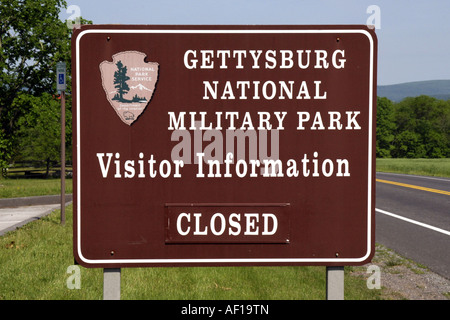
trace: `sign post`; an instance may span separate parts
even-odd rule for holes
[[[344,267],[335,266],[337,267],[326,267],[326,296],[327,300],[344,300]]]
[[[104,280],[103,287],[103,300],[120,300],[120,296],[121,272],[120,268],[110,268],[106,269],[107,268],[103,269]]]
[[[64,225],[65,223],[65,101],[66,79],[66,63],[62,62],[58,62],[56,67],[57,81],[57,90],[61,92],[61,145],[61,224]]]
[[[155,26],[91,25],[75,30],[72,38],[74,175],[74,257],[80,265],[107,269],[129,267],[272,265],[318,265],[332,267],[367,264],[375,251],[375,144],[377,41],[374,30],[364,26]]]

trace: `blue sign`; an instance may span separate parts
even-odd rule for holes
[[[62,62],[58,62],[60,63],[57,63],[56,68],[57,78],[56,76],[57,84],[57,90],[60,91],[65,91],[66,89],[66,64]]]

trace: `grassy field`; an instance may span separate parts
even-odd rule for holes
[[[121,281],[121,296],[122,300],[135,299],[174,300],[219,299],[234,300],[238,299],[265,300],[325,300],[326,271],[324,267],[191,267],[189,268],[126,268],[122,270]],[[81,289],[68,289],[67,282],[72,274],[67,272],[69,266],[73,265],[72,244],[72,205],[66,209],[67,220],[63,227],[60,223],[60,214],[58,210],[40,220],[30,223],[19,229],[0,237],[0,300],[37,300],[44,299],[49,300],[82,299],[95,300],[102,299],[103,281],[102,269],[80,268]],[[352,300],[367,300],[380,299],[383,290],[368,290],[365,278],[346,275],[345,280],[345,298]]]
[[[441,159],[377,159],[376,164],[376,170],[382,172],[388,172],[408,174],[421,175],[433,176],[442,177],[450,177],[450,158],[445,158]]]
[[[26,197],[30,196],[53,195],[60,194],[61,186],[61,179],[0,179],[0,199],[3,198]],[[72,179],[65,178],[66,186],[66,194],[72,193]]]

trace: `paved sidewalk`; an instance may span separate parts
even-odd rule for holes
[[[60,208],[60,195],[56,196],[30,197],[23,198],[0,199],[0,237],[6,233],[24,225],[32,221],[39,219],[44,216],[49,214],[53,211]],[[72,195],[66,195],[66,205],[72,201]]]

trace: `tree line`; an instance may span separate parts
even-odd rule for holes
[[[424,95],[416,97],[408,97],[399,102],[394,102],[384,97],[378,97],[377,102],[376,155],[379,158],[450,158],[450,100],[442,100]]]
[[[56,64],[60,61],[66,62],[69,67],[66,74],[69,80],[71,76],[71,40],[72,30],[67,23],[60,20],[61,9],[67,9],[67,2],[63,0],[24,1],[20,0],[1,0],[0,5],[0,155],[0,168],[7,168],[10,164],[21,161],[36,160],[47,162],[60,162],[60,127],[61,105],[56,87]],[[66,121],[66,159],[71,160],[71,82],[67,80]],[[81,18],[81,24],[92,23]]]

